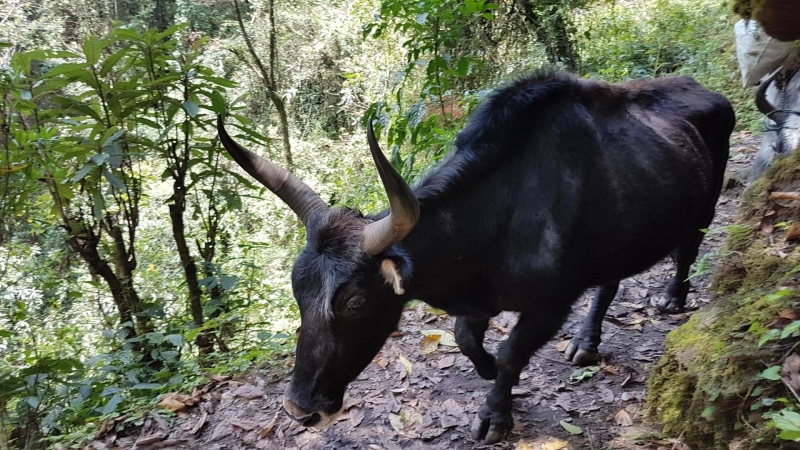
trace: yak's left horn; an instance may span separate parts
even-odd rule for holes
[[[369,121],[367,131],[368,140],[371,153],[389,200],[390,208],[389,215],[366,226],[364,233],[363,249],[367,253],[374,255],[380,254],[406,237],[417,223],[420,213],[419,204],[410,187],[385,157],[375,137],[372,122]]]

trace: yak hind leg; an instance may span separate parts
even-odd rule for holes
[[[554,298],[547,302],[540,302],[548,307],[534,313],[523,312],[510,334],[508,339],[501,344],[497,357],[498,376],[495,383],[472,423],[471,431],[472,437],[476,440],[484,439],[484,444],[493,444],[500,441],[506,432],[513,428],[511,388],[518,383],[521,371],[528,364],[530,357],[558,331],[568,314],[573,299]]]
[[[691,233],[691,234],[677,245],[673,254],[677,266],[675,275],[668,284],[666,298],[659,301],[656,306],[660,311],[668,313],[678,313],[684,311],[686,299],[690,288],[690,284],[688,280],[689,273],[691,266],[695,261],[704,235],[700,230]]]
[[[498,372],[495,357],[486,351],[483,345],[484,336],[489,324],[490,317],[486,316],[457,316],[455,326],[455,338],[461,352],[471,360],[479,376],[488,380],[492,380],[496,378]]]
[[[586,366],[596,362],[599,358],[598,347],[601,341],[602,326],[602,322],[607,311],[611,303],[617,294],[619,286],[619,281],[599,287],[592,302],[590,310],[583,323],[579,331],[572,339],[565,352],[566,359],[574,364],[582,366]]]

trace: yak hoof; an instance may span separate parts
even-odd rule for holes
[[[483,440],[485,445],[491,445],[501,441],[504,436],[513,426],[513,420],[510,416],[510,412],[506,413],[491,413],[487,411],[486,405],[483,405],[475,417],[471,426],[471,434],[473,439],[477,441]]]
[[[681,313],[685,311],[685,301],[680,301],[678,298],[669,296],[669,297],[659,299],[656,305],[657,309],[663,313],[674,314]]]
[[[565,351],[565,358],[573,364],[580,366],[586,366],[594,364],[601,358],[597,350],[580,348],[574,341],[570,342],[570,343]]]

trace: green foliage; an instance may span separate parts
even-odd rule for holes
[[[754,108],[752,90],[741,89],[732,31],[735,20],[723,3],[715,0],[692,1],[684,0],[649,0],[651,1],[599,3],[576,17],[578,45],[581,56],[581,73],[614,81],[643,77],[657,77],[671,75],[689,75],[709,89],[722,93],[732,101],[738,120],[737,127],[758,131],[761,127],[761,117]]]
[[[386,0],[381,3],[381,9],[377,21],[367,24],[364,29],[364,37],[379,39],[390,31],[402,35],[402,48],[405,54],[405,68],[394,78],[394,103],[376,102],[368,110],[365,119],[379,118],[376,129],[388,128],[388,142],[392,152],[391,163],[408,178],[413,178],[415,163],[419,157],[426,167],[443,156],[454,136],[454,131],[464,123],[461,119],[475,97],[468,90],[476,80],[490,79],[484,72],[488,49],[475,43],[488,37],[471,38],[494,19],[498,4],[483,0],[469,1],[439,0],[428,2],[408,2],[400,0]],[[409,153],[405,157],[400,157],[400,149],[405,143],[411,146]],[[417,84],[412,81],[418,70],[422,72],[421,81]],[[413,93],[407,98],[406,89],[413,85]],[[404,106],[407,100],[412,104]]]

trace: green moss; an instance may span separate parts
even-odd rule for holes
[[[757,297],[733,296],[693,315],[689,321],[668,335],[665,354],[654,368],[648,383],[647,414],[663,424],[665,433],[683,435],[689,445],[698,448],[727,448],[727,442],[742,433],[740,419],[743,413],[748,413],[752,399],[748,395],[763,367],[763,361],[774,361],[776,350],[772,345],[759,347],[757,335],[748,331],[753,324],[765,326],[783,310],[789,307],[799,297],[793,295],[776,299],[772,296]]]
[[[749,226],[740,224],[734,224],[727,227],[727,236],[725,245],[723,251],[741,251],[747,248],[750,243],[754,233],[753,228]]]
[[[783,311],[789,309],[800,310],[800,291],[793,288],[785,295],[770,295],[792,280],[787,275],[800,264],[800,249],[784,242],[783,229],[768,237],[757,230],[759,221],[773,206],[768,199],[770,191],[797,191],[800,186],[800,151],[778,160],[762,179],[752,185],[743,198],[739,223],[729,226],[726,241],[721,252],[723,257],[714,275],[712,287],[720,296],[708,307],[695,313],[689,321],[669,334],[666,340],[664,356],[654,368],[648,384],[647,412],[649,416],[663,424],[665,434],[682,435],[691,448],[726,449],[733,439],[739,440],[738,449],[783,449],[774,429],[766,428],[759,408],[751,412],[750,407],[763,396],[773,398],[792,397],[779,381],[758,380],[758,375],[766,366],[781,363],[787,350],[800,339],[790,338],[759,345],[759,337],[772,328]],[[796,220],[794,208],[779,209],[777,220]]]

